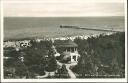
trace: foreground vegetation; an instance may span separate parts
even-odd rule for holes
[[[49,71],[47,72],[55,71],[57,67],[56,61],[51,48],[52,44],[51,41],[42,41],[38,43],[35,41],[31,41],[32,46],[27,48],[22,49],[19,51],[17,51],[13,48],[6,48],[4,54],[4,56],[9,57],[10,57],[10,59],[4,60],[4,62],[5,78],[9,76],[7,75],[10,74],[12,75],[11,78],[24,78],[22,77],[29,78],[35,78],[35,76],[39,75],[43,75],[46,73],[43,71]],[[9,72],[8,68],[11,68],[15,71],[13,72]],[[21,58],[22,57],[25,59],[21,60]]]
[[[78,51],[81,56],[79,59],[78,63],[76,66],[72,67],[71,68],[78,78],[84,78],[99,77],[97,78],[114,77],[116,78],[121,77],[119,78],[124,77],[125,63],[125,34],[123,33],[114,33],[116,34],[108,35],[101,35],[97,37],[91,37],[86,40],[87,39],[83,39],[77,38],[73,41],[78,44]],[[52,72],[58,70],[58,71],[53,78],[69,78],[67,71],[64,65],[63,65],[61,69],[59,69],[57,64],[56,59],[54,55],[54,51],[52,48],[53,43],[50,41],[45,41],[37,42],[33,40],[31,40],[32,47],[26,47],[28,48],[21,49],[18,51],[14,50],[16,49],[12,47],[4,48],[4,56],[6,57],[10,57],[9,59],[5,59],[4,62],[4,77],[7,78],[34,78],[39,75],[45,75],[45,71],[50,72]],[[65,74],[67,75],[62,75]],[[52,77],[47,77],[50,78]]]
[[[78,45],[79,52],[81,56],[79,60],[78,65],[72,68],[72,70],[76,73],[78,78],[82,78],[99,77],[103,78],[104,77],[116,77],[116,78],[120,77],[124,77],[125,72],[125,33],[114,33],[116,34],[108,35],[101,35],[97,37],[93,37],[89,38],[86,40],[78,39],[80,38],[75,39],[75,41]]]

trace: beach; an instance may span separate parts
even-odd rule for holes
[[[93,29],[111,29],[119,31],[124,31],[124,17],[5,17],[4,20],[4,40],[22,39],[29,38],[40,38],[38,39],[46,38],[50,38],[65,37],[76,36],[87,35],[100,34],[105,33],[109,33],[106,31],[102,31],[86,30],[68,29],[64,28],[60,28],[60,25],[70,25],[83,27]]]

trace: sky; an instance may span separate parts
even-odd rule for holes
[[[6,0],[3,5],[4,12],[4,16],[11,17],[64,17],[87,16],[124,16],[124,0],[38,0],[34,1],[28,0],[11,0],[13,1]]]

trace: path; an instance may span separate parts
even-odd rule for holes
[[[36,76],[37,79],[40,79],[48,77],[49,73],[49,72],[44,71],[45,73],[45,75],[41,76]]]
[[[37,79],[41,79],[45,78],[49,76],[50,72],[44,71],[45,73],[45,75],[41,76],[36,76]],[[58,65],[62,67],[63,64],[56,60]]]
[[[70,78],[75,79],[76,78],[76,74],[75,76],[74,72],[72,72],[72,69],[71,71],[70,66],[74,66],[74,64],[65,64],[66,66],[67,71],[68,69],[68,73],[70,77]],[[75,63],[75,65],[76,65],[76,64]]]
[[[62,67],[62,65],[65,65],[67,70],[68,70],[68,75],[69,73],[70,78],[75,79],[77,77],[75,75],[70,68],[72,66],[78,65],[76,64],[78,63],[65,64],[60,62],[56,60],[58,65]],[[37,79],[41,79],[45,78],[49,76],[49,72],[45,71],[44,70],[45,74],[46,75],[40,76],[36,76]]]
[[[72,66],[78,65],[76,64],[78,63],[74,63],[68,64],[60,63],[61,62],[57,61],[57,64],[61,66],[61,68],[63,64],[65,65],[67,70],[68,70],[68,75],[69,73],[70,78],[75,79],[76,78],[76,74],[75,76],[74,71],[73,73],[71,69],[69,68]]]

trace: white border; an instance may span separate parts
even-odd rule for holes
[[[3,13],[3,2],[5,1],[1,1],[1,53],[0,51],[1,55],[1,82],[127,82],[127,5],[127,0],[125,0],[124,6],[125,8],[125,75],[126,77],[124,78],[118,79],[120,78],[115,78],[111,79],[107,78],[103,79],[97,79],[99,78],[95,79],[97,78],[83,79],[4,79],[3,76],[3,34],[4,36],[3,31],[3,26],[4,28],[3,23],[3,16],[4,18]],[[37,2],[39,1],[34,1],[34,3]],[[32,1],[28,1],[31,3],[32,3]]]
[[[1,50],[0,54],[1,52],[0,56],[1,60],[1,65],[0,63],[1,67],[0,66],[1,70],[1,73],[0,71],[1,75],[1,82],[3,78],[3,2],[1,0],[0,5],[1,5],[0,14],[1,12],[0,21],[1,22],[0,25],[1,23],[0,29],[1,27],[0,31],[1,31],[0,37],[1,35],[0,39],[1,37],[0,41],[1,39],[1,46],[0,49],[1,47],[0,51]]]

